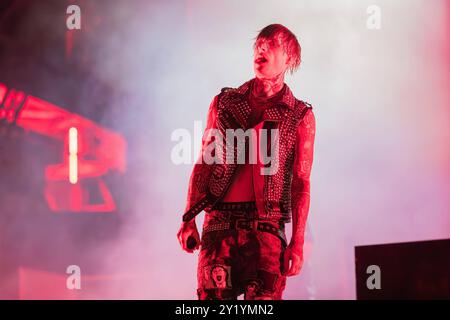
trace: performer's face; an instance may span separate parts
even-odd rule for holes
[[[289,60],[288,56],[283,48],[280,36],[278,36],[271,39],[257,39],[254,48],[254,68],[255,76],[260,79],[269,79],[273,78],[286,71],[289,65]]]

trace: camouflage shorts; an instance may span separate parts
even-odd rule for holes
[[[226,230],[212,231],[202,234],[201,249],[199,256],[197,273],[198,287],[197,293],[200,300],[215,299],[236,299],[243,292],[245,300],[262,299],[281,299],[287,278],[283,274],[283,257],[286,247],[286,243],[272,233],[250,230],[237,230],[231,229]],[[213,211],[205,216],[204,228],[211,224],[225,221],[220,211]]]

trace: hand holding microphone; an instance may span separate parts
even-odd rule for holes
[[[200,237],[196,225],[195,220],[187,222],[183,222],[177,234],[178,240],[183,250],[189,253],[193,253],[193,252],[200,247]]]

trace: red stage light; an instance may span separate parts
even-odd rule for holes
[[[102,127],[90,120],[69,112],[48,102],[12,89],[8,91],[7,87],[0,83],[0,120],[5,119],[10,124],[14,124],[24,129],[61,141],[63,145],[63,163],[47,165],[45,173],[47,184],[45,195],[49,207],[55,211],[96,212],[109,212],[115,210],[116,206],[113,198],[102,178],[106,174],[113,171],[124,173],[126,166],[125,154],[126,146],[125,139],[119,134]],[[100,196],[102,201],[95,201],[89,192],[93,187]]]

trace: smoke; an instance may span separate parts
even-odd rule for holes
[[[79,263],[83,273],[112,276],[94,287],[81,290],[81,298],[191,299],[196,297],[196,256],[183,253],[177,242],[176,233],[184,210],[191,165],[176,165],[171,162],[171,133],[179,127],[194,131],[194,121],[205,121],[209,103],[222,87],[237,86],[252,77],[252,44],[258,30],[270,23],[283,23],[296,34],[302,46],[302,63],[298,72],[285,80],[297,97],[313,104],[317,125],[315,156],[311,180],[312,190],[308,232],[313,240],[311,254],[307,256],[303,275],[288,279],[285,298],[350,299],[355,297],[353,247],[357,245],[443,238],[450,236],[449,204],[448,95],[449,68],[446,55],[449,47],[445,13],[450,9],[445,1],[437,1],[432,5],[425,1],[376,1],[381,10],[381,30],[369,30],[366,26],[368,1],[206,1],[192,0],[182,2],[148,1],[119,2],[99,1],[88,25],[98,16],[98,24],[84,47],[90,60],[78,63],[83,66],[84,83],[72,83],[79,98],[67,99],[64,95],[74,96],[67,87],[52,98],[75,102],[78,111],[123,134],[127,141],[127,173],[114,188],[120,208],[115,219],[72,216],[59,230],[58,260],[50,254],[44,258],[54,262],[56,273],[65,265]],[[28,232],[45,231],[52,219],[46,218],[47,225],[29,225]],[[32,260],[44,259],[30,249],[25,255]],[[104,90],[95,90],[95,83],[102,83]],[[77,232],[66,233],[78,223]],[[298,289],[308,286],[309,295]],[[196,223],[201,228],[201,218]]]

